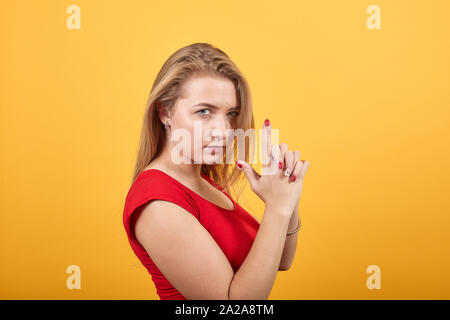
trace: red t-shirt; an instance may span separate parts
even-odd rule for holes
[[[158,169],[150,169],[141,172],[130,188],[126,197],[123,218],[123,222],[129,242],[135,254],[150,274],[155,285],[157,293],[161,300],[187,300],[184,296],[173,287],[156,266],[144,248],[137,240],[134,233],[134,225],[137,214],[133,214],[143,208],[145,204],[154,199],[166,200],[179,205],[193,215],[206,230],[210,233],[229,261],[235,273],[245,259],[252,245],[260,224],[257,220],[241,207],[220,187],[211,179],[202,173],[202,177],[225,194],[234,204],[234,210],[224,209],[204,198],[187,187],[171,176]]]

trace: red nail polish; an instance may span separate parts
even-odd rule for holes
[[[270,126],[270,120],[268,119],[265,120],[265,125],[266,127]]]
[[[282,162],[279,162],[279,169],[283,169],[283,165],[284,166]]]
[[[242,168],[242,165],[236,161],[236,165],[240,168]]]
[[[296,179],[296,176],[292,176],[292,181],[293,183]]]

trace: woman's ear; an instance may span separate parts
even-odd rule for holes
[[[164,125],[164,124],[169,122],[170,117],[167,111],[167,108],[162,105],[162,104],[157,101],[155,104],[156,104],[156,108],[158,113],[159,118],[162,124]]]

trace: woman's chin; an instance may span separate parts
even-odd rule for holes
[[[222,155],[218,154],[209,154],[205,152],[205,154],[203,154],[202,163],[207,165],[218,164],[223,163],[223,160],[221,163]]]

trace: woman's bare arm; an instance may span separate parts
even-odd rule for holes
[[[268,299],[271,291],[280,265],[280,261],[285,241],[286,234],[289,222],[289,216],[278,211],[279,209],[266,206],[263,218],[253,244],[245,260],[234,276],[230,286],[230,291],[228,297],[231,300],[240,299],[245,300],[249,299],[256,300]]]
[[[184,296],[188,299],[208,300],[221,299],[267,299],[273,286],[279,265],[289,221],[289,216],[280,212],[275,209],[267,207],[254,242],[244,262],[235,275],[228,260],[216,242],[192,214],[175,204],[161,200],[153,200],[143,209],[136,222],[135,227],[136,238],[143,246],[159,269],[173,286]]]
[[[281,259],[279,269],[279,271],[284,271],[289,270],[293,262],[295,255],[297,247],[298,237],[298,232],[294,233],[295,234],[285,236],[285,241]],[[297,226],[300,220],[299,215],[297,210],[295,210],[291,217],[289,223],[288,230],[294,230]]]

